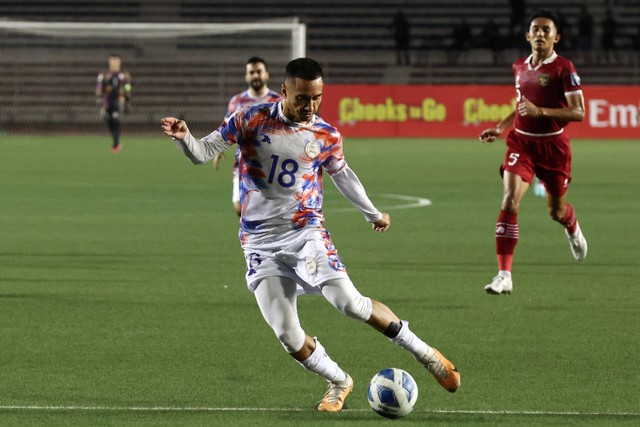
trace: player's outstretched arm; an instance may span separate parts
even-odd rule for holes
[[[173,141],[177,148],[182,152],[195,164],[202,164],[214,158],[215,156],[229,147],[231,143],[224,140],[219,130],[215,130],[208,135],[201,139],[197,139],[192,136],[185,121],[172,117],[166,117],[161,120],[161,128],[164,133],[174,139]]]
[[[161,128],[163,132],[167,135],[179,140],[184,140],[188,132],[188,128],[186,122],[173,117],[166,117],[161,120]]]
[[[483,142],[488,142],[492,143],[505,129],[513,125],[515,118],[515,109],[510,115],[505,118],[493,128],[486,129],[480,134],[479,139]]]
[[[479,138],[482,142],[486,142],[493,143],[500,134],[501,132],[496,128],[488,128],[490,129],[486,129],[480,134]]]
[[[386,231],[390,226],[390,217],[388,213],[382,212],[382,218],[372,223],[372,226],[374,230],[381,233]]]

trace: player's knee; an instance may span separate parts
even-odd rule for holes
[[[285,329],[279,331],[275,331],[277,338],[280,342],[284,349],[289,353],[296,353],[303,347],[305,339],[305,334],[301,327]]]
[[[519,202],[513,193],[508,193],[504,195],[501,206],[501,209],[509,213],[513,214],[517,214],[519,210]]]
[[[342,309],[341,312],[351,318],[357,319],[365,322],[371,317],[372,309],[372,303],[370,298],[360,295],[359,295],[347,302]]]
[[[372,309],[372,304],[371,299],[360,294],[353,285],[350,280],[338,280],[327,282],[322,289],[322,293],[332,306],[342,313],[349,317],[363,321],[367,321],[371,317]]]

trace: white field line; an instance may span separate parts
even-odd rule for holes
[[[271,408],[249,407],[168,407],[154,406],[150,407],[134,406],[130,407],[122,406],[74,406],[18,405],[0,405],[0,411],[67,411],[142,412],[284,412],[313,412],[316,408]],[[453,414],[488,415],[513,415],[560,416],[568,417],[575,416],[636,417],[640,417],[640,412],[593,412],[571,411],[534,411],[524,410],[520,411],[512,410],[455,410],[428,409],[412,411],[416,413]],[[344,412],[369,412],[369,409],[345,409]]]
[[[433,205],[432,204],[431,200],[426,198],[411,196],[396,194],[376,194],[372,194],[374,199],[383,198],[397,200],[404,202],[399,204],[389,205],[380,204],[377,208],[383,211],[390,210],[411,209],[424,207]],[[344,208],[329,209],[330,212],[349,212],[357,210],[353,207]]]

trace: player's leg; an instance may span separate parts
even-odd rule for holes
[[[568,139],[563,136],[544,142],[550,146],[546,151],[548,155],[540,169],[541,178],[546,184],[548,193],[547,198],[548,211],[551,219],[560,223],[564,228],[574,258],[579,261],[585,259],[587,252],[587,242],[581,230],[573,207],[567,200],[566,195],[571,179],[571,151]]]
[[[519,237],[519,233],[518,216],[520,204],[523,197],[529,187],[529,183],[523,179],[520,175],[505,170],[503,174],[503,198],[495,229],[496,255],[498,266],[498,274],[493,278],[491,283],[487,284],[484,289],[487,293],[496,294],[510,293],[513,289],[511,275],[512,263],[515,250]]]
[[[559,196],[548,194],[547,199],[547,203],[550,217],[555,221],[559,222],[563,226],[574,258],[579,261],[584,260],[587,254],[588,248],[587,242],[581,230],[573,207],[566,199],[566,194]]]
[[[344,401],[351,391],[353,386],[353,382],[350,376],[345,372],[329,357],[324,348],[317,339],[307,335],[301,327],[297,311],[297,287],[293,280],[283,277],[266,277],[260,281],[254,291],[254,295],[265,321],[268,323],[287,352],[306,369],[326,379],[329,383],[329,389],[317,409],[323,411],[338,412],[343,408]]]
[[[120,114],[117,109],[110,109],[109,112],[108,124],[112,138],[112,152],[119,152],[121,148],[120,145],[120,131],[121,127],[120,120]]]
[[[415,358],[428,369],[440,384],[450,392],[454,392],[460,387],[460,374],[453,364],[448,360],[436,349],[431,347],[410,330],[408,322],[400,320],[391,309],[381,302],[364,296],[356,289],[351,280],[344,278],[328,280],[322,286],[322,292],[325,298],[337,309],[342,313],[348,316],[365,322],[388,337],[391,341],[412,353]]]

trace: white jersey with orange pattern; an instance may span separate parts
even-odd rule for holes
[[[223,122],[220,127],[199,141],[188,133],[184,140],[175,140],[178,147],[194,163],[204,163],[235,143],[239,145],[242,155],[240,178],[241,204],[240,238],[243,245],[291,238],[292,234],[303,229],[323,227],[323,169],[327,172],[340,192],[358,208],[369,222],[378,221],[383,216],[371,202],[357,176],[348,166],[344,157],[342,136],[335,128],[316,116],[306,125],[291,121],[283,114],[281,101],[240,108]]]
[[[276,102],[282,99],[282,95],[270,89],[263,95],[255,97],[247,90],[237,94],[231,98],[228,104],[225,119],[235,112],[239,108],[254,105],[266,103]],[[238,146],[234,155],[233,171],[234,181],[234,193],[232,197],[232,201],[239,202],[239,189],[235,183],[239,181],[239,165],[241,158],[240,147]]]
[[[247,106],[265,103],[277,102],[282,99],[282,95],[272,90],[268,90],[264,95],[256,97],[252,96],[249,92],[249,90],[246,90],[233,96],[228,103],[227,110],[225,117],[228,117],[239,108]]]

